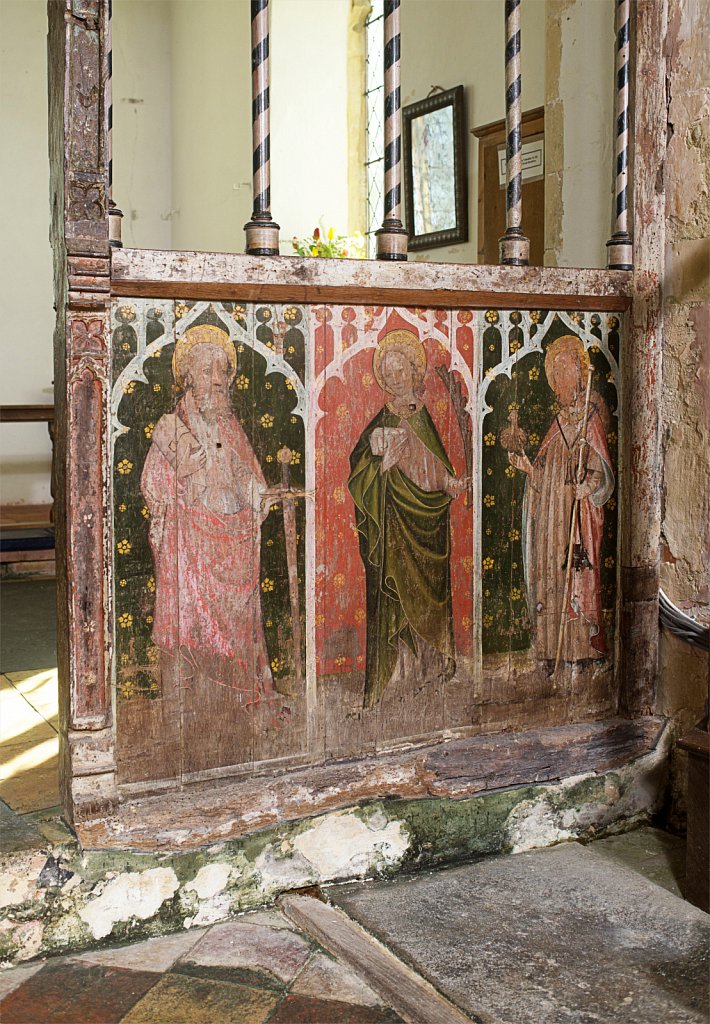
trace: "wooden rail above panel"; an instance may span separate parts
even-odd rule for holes
[[[55,409],[53,404],[46,404],[28,405],[14,404],[12,405],[0,405],[0,422],[46,422],[53,425],[55,417]]]
[[[406,263],[290,257],[252,257],[248,255],[128,249],[117,249],[112,252],[111,289],[114,296],[230,300],[249,302],[292,302],[445,307],[558,309],[624,311],[630,304],[632,277],[631,272],[588,269],[496,266],[414,262]]]

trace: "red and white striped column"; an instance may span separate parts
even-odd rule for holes
[[[500,264],[524,266],[529,264],[530,241],[522,232],[522,114],[520,53],[521,47],[520,20],[520,0],[505,0],[505,73],[506,91],[505,95],[506,109],[506,231],[499,241]]]
[[[400,0],[384,0],[384,40],[385,146],[384,217],[382,227],[376,232],[377,244],[377,259],[403,261],[407,259],[408,234],[401,221],[401,169],[402,129],[400,71],[401,38],[400,29]]]
[[[607,243],[607,269],[633,270],[633,243],[628,231],[628,161],[629,139],[629,73],[630,51],[630,0],[617,0],[616,5],[616,165],[614,233]]]
[[[270,126],[269,95],[269,43],[268,0],[251,0],[252,84],[253,193],[253,210],[251,220],[245,225],[246,241],[246,253],[253,255],[279,255],[279,225],[272,220],[270,209]]]

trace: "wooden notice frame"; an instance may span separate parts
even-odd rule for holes
[[[491,235],[489,220],[491,213],[490,205],[491,197],[496,204],[497,222],[501,226],[500,235],[505,227],[505,189],[500,188],[498,176],[498,152],[501,146],[505,146],[506,136],[504,119],[473,129],[472,134],[479,140],[478,165],[478,206],[477,259],[480,264],[498,264],[498,230]],[[534,206],[538,207],[542,198],[542,209],[531,209],[526,201],[531,191],[531,182],[523,180],[523,229],[531,240],[531,265],[541,266],[544,249],[544,175],[536,181]],[[522,114],[522,131],[523,143],[540,140],[544,141],[544,108],[539,106]]]

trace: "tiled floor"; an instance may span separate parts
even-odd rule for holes
[[[55,580],[3,582],[0,586],[0,741],[0,799],[20,814],[54,807],[59,803],[58,778],[56,635]]]
[[[309,937],[295,930],[279,911],[250,913],[227,923],[68,958],[57,959],[0,973],[0,1020],[5,1024],[238,1024],[372,1024],[397,1024],[401,1021],[353,971],[326,953]]]
[[[56,668],[40,671],[8,672],[0,675],[0,799],[17,812],[22,813],[53,807],[59,803],[58,782],[57,685]]]

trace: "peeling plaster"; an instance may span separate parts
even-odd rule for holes
[[[136,874],[122,873],[104,887],[99,883],[100,894],[79,911],[79,916],[89,927],[95,939],[99,939],[109,935],[117,922],[127,921],[134,917],[143,920],[153,917],[165,902],[175,894],[180,884],[172,868],[153,868]]]
[[[300,834],[294,839],[294,846],[313,867],[321,881],[352,877],[361,877],[380,867],[390,867],[400,863],[407,851],[409,843],[403,821],[391,821],[384,828],[376,821],[374,829],[353,814],[334,814],[325,816],[315,827]]]

